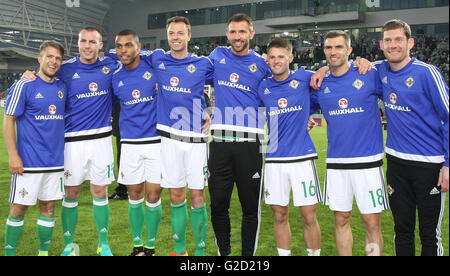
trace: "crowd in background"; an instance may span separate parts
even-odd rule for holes
[[[426,63],[432,64],[438,67],[442,72],[447,84],[449,83],[449,42],[448,37],[427,36],[419,33],[415,38],[415,45],[411,52],[412,56]],[[304,50],[298,50],[294,47],[294,62],[299,66],[304,66],[310,70],[316,70],[326,64],[322,46],[324,44],[315,40],[312,47],[304,48]],[[352,44],[353,52],[350,58],[363,57],[371,61],[381,60],[385,59],[383,52],[379,49],[379,41],[376,39],[370,39],[363,35],[359,39],[352,38]],[[20,77],[20,73],[0,73],[0,98],[6,95],[4,92]],[[189,51],[201,55],[208,56],[219,44],[213,41],[203,45],[193,44],[189,46]],[[267,45],[255,45],[254,50],[261,54],[266,52]]]

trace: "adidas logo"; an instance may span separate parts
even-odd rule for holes
[[[174,240],[178,241],[179,239],[178,235],[176,234],[174,234],[173,237]]]
[[[430,192],[429,194],[432,195],[440,194],[440,192],[435,186]]]
[[[15,248],[10,245],[6,245],[5,248],[6,249],[13,249]]]
[[[162,63],[157,67],[160,69],[161,69],[165,70],[165,66],[164,63]]]
[[[138,237],[136,237],[135,236],[134,241],[140,241],[142,240]]]
[[[70,237],[71,235],[72,234],[68,231],[66,231],[63,235],[66,237]]]
[[[267,87],[264,92],[264,95],[267,95],[271,93]]]
[[[40,93],[38,93],[35,97],[35,99],[43,99],[44,98],[42,94]]]
[[[222,64],[226,64],[226,61],[224,57],[219,63]]]
[[[121,80],[118,85],[118,87],[120,87],[124,86],[124,84]]]
[[[80,79],[80,76],[76,73],[75,73],[72,78],[73,79]]]
[[[324,91],[324,95],[325,94],[331,93],[331,89],[330,91],[329,87],[326,87]]]
[[[100,231],[100,233],[106,233],[109,231],[105,228],[102,228]]]
[[[199,248],[205,248],[206,246],[205,242],[203,241],[196,246]]]
[[[254,176],[251,178],[255,179],[260,178],[260,176],[258,172],[256,172]]]
[[[382,80],[382,81],[384,84],[388,84],[388,80],[386,75]]]

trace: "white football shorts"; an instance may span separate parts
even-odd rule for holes
[[[305,161],[290,163],[266,163],[264,171],[264,193],[265,203],[271,205],[288,206],[290,201],[290,193],[292,189],[293,201],[294,206],[308,206],[316,204],[322,201],[321,191],[314,160],[307,160]]]
[[[9,199],[9,203],[30,206],[36,205],[37,200],[44,201],[51,201],[62,200],[64,196],[64,171],[59,172],[43,173],[23,173],[22,175],[16,174],[12,175],[11,182],[11,190]]]
[[[161,154],[161,143],[141,144],[130,144],[122,143],[121,148],[120,166],[119,168],[118,183],[126,185],[134,185],[146,182],[157,184],[161,184],[161,162],[160,158]]]
[[[190,143],[179,141],[161,136],[161,171],[162,173],[161,188],[182,188],[188,186],[189,189],[198,190],[203,190],[206,185],[207,187],[208,175],[207,161],[208,155],[208,147],[207,143]]]
[[[115,180],[114,169],[114,158],[112,142],[112,136],[96,139],[71,142],[66,142],[64,155],[65,183],[66,186],[80,186],[84,181],[89,180],[93,184],[100,186],[106,186],[111,184]]]
[[[386,192],[382,167],[362,169],[327,169],[324,188],[324,204],[329,206],[332,211],[351,212],[354,198],[355,197],[357,205],[361,214],[371,214],[380,213],[384,210],[389,209],[389,206]]]

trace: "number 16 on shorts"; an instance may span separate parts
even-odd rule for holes
[[[319,183],[317,176],[315,165],[313,160],[308,160],[308,161],[289,163],[267,163],[265,169],[265,187],[264,192],[266,204],[273,205],[285,206],[289,205],[291,188],[293,195],[293,202],[294,206],[307,206],[316,204],[322,201],[322,197]]]

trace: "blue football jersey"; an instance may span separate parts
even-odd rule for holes
[[[17,139],[17,145],[18,153],[23,162],[24,172],[38,172],[63,171],[64,167],[64,119],[67,90],[65,85],[62,81],[55,79],[51,84],[44,81],[37,75],[35,81],[25,80],[20,80],[14,83],[10,89],[6,102],[5,114],[16,117]]]
[[[159,142],[160,138],[156,130],[156,91],[157,87],[155,75],[149,64],[145,61],[141,61],[137,67],[131,70],[127,70],[123,65],[113,74],[112,80],[114,96],[119,100],[121,108],[119,120],[121,143],[146,143]]]
[[[117,69],[119,64],[114,60],[110,58],[100,58],[93,64],[85,64],[81,62],[78,56],[70,60],[64,62],[61,67],[58,77],[67,85],[68,94],[65,121],[66,127],[66,141],[80,140],[110,135],[112,130],[111,124],[112,100],[112,94],[111,83],[113,72]]]
[[[261,134],[265,134],[265,117],[263,113],[258,112],[259,101],[258,96],[258,88],[262,80],[272,75],[270,69],[262,57],[252,50],[248,55],[242,56],[235,55],[232,51],[230,47],[217,47],[209,56],[214,65],[214,77],[215,105],[211,128],[214,136],[221,136],[221,131],[225,130],[229,131]]]
[[[212,63],[208,57],[199,57],[191,53],[184,59],[177,59],[171,56],[171,52],[166,52],[162,50],[147,51],[144,57],[152,66],[157,78],[158,85],[157,108],[157,127],[158,133],[162,136],[187,142],[207,142],[207,135],[202,134],[201,128],[205,122],[203,119],[203,113],[206,107],[206,103],[203,91],[205,84],[212,82],[213,76],[213,67]]]
[[[307,129],[310,112],[310,80],[312,73],[301,68],[294,73],[292,71],[290,75],[285,81],[276,81],[272,76],[262,82],[257,92],[262,104],[265,108],[268,122],[269,134],[269,141],[267,146],[266,163],[297,162],[317,158],[317,153],[312,140]]]
[[[376,62],[383,88],[383,98],[386,110],[387,124],[386,154],[408,161],[439,164],[445,162],[445,166],[448,166],[449,148],[449,88],[438,68],[413,58],[408,65],[398,71],[391,71],[388,61]]]
[[[312,93],[312,110],[321,109],[326,120],[328,141],[327,157],[326,161],[328,168],[340,169],[351,168],[368,168],[381,166],[384,155],[383,144],[383,136],[380,112],[378,105],[378,98],[382,98],[382,91],[378,73],[375,68],[365,75],[358,74],[358,69],[352,63],[349,69],[343,76],[335,77],[330,73],[324,80],[320,90]]]

